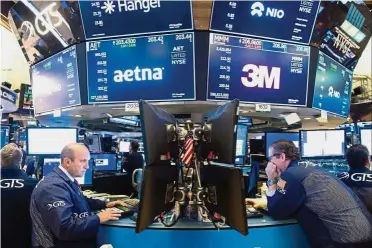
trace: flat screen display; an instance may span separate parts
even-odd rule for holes
[[[300,131],[300,149],[302,158],[322,158],[339,157],[343,157],[345,154],[346,145],[345,140],[346,139],[345,130],[313,130],[309,131]]]
[[[75,45],[61,52],[52,56],[41,62],[31,67],[33,96],[35,112],[40,113],[50,111],[57,109],[79,105],[81,104],[79,82],[77,60],[76,50]]]
[[[248,126],[244,125],[238,125],[237,131],[236,150],[236,155],[237,157],[242,156],[246,156],[247,148],[247,142],[248,130]]]
[[[89,142],[89,151],[92,153],[100,153],[101,151],[101,147],[100,136],[97,134],[93,134],[95,135],[92,135],[88,138]]]
[[[236,98],[243,102],[262,102],[276,104],[302,106],[306,105],[308,75],[310,51],[309,47],[284,43],[217,34],[211,33],[210,38],[209,72],[208,79],[207,100],[232,100]]]
[[[74,43],[84,40],[84,34],[78,1],[50,1],[20,0],[9,10],[9,22],[20,44],[24,49],[25,57],[30,63],[34,63],[54,54]]]
[[[319,4],[319,1],[314,1],[306,0],[304,1],[214,1],[211,20],[211,30],[219,31],[251,36],[305,44],[309,44]]]
[[[141,0],[143,1],[121,0],[115,1],[79,1],[84,25],[85,33],[87,39],[144,34],[185,30],[191,30],[193,26],[192,11],[191,0],[181,1]]]
[[[360,129],[360,136],[361,144],[367,147],[369,151],[370,155],[372,155],[372,129]]]
[[[354,69],[371,36],[372,22],[372,18],[370,10],[363,1],[321,1],[319,11],[313,33],[311,45],[319,47],[319,49],[343,65],[350,69]]]
[[[269,153],[269,147],[274,143],[280,140],[287,140],[291,141],[295,144],[298,149],[299,147],[299,133],[297,132],[269,132],[265,133],[265,138],[266,154],[268,157]]]
[[[1,149],[6,145],[9,143],[10,135],[10,127],[8,126],[1,126],[1,142],[0,146],[1,145],[0,149]]]
[[[45,176],[52,172],[54,169],[61,165],[61,158],[44,158],[43,171],[43,176]]]
[[[33,104],[32,89],[31,85],[25,84],[21,84],[21,88],[19,102],[19,109],[20,111],[25,110],[29,110],[33,109]]]
[[[71,143],[76,143],[78,135],[76,128],[27,128],[27,146],[29,155],[60,155],[63,148],[67,145]]]
[[[120,141],[119,144],[119,152],[129,152],[130,142],[122,141]]]
[[[171,34],[134,38],[127,38],[111,40],[86,42],[87,58],[88,88],[88,103],[104,103],[127,102],[139,101],[139,99],[151,101],[194,100],[195,96],[194,61],[194,33],[183,33],[181,34]]]
[[[97,171],[113,171],[117,170],[116,155],[117,154],[91,154],[91,159],[93,159],[95,164],[95,166],[94,170]]]
[[[319,56],[316,70],[316,74],[313,99],[312,107],[319,109],[347,118],[349,114],[351,93],[353,76],[353,72],[347,69],[343,66],[332,59],[328,56],[321,52],[319,52]]]

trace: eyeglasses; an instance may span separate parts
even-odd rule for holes
[[[275,157],[282,155],[280,154],[274,154],[271,156],[267,157],[268,162],[270,162],[274,156]]]

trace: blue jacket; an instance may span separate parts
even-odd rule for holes
[[[105,202],[86,198],[81,192],[77,184],[71,181],[69,177],[57,167],[49,174],[40,181],[36,187],[32,195],[30,208],[32,221],[33,234],[32,241],[34,247],[42,247],[47,248],[51,247],[76,248],[85,248],[96,247],[96,238],[99,228],[100,222],[99,217],[90,213],[94,210],[99,210],[105,207]]]
[[[23,172],[19,169],[9,169],[1,168],[1,226],[3,231],[1,233],[1,247],[6,248],[16,247],[19,248],[29,248],[31,244],[31,220],[29,211],[30,205],[30,200],[32,192],[37,183],[37,180],[30,178]]]
[[[275,218],[284,218],[295,217],[299,222],[308,238],[309,242],[312,247],[337,247],[341,244],[352,244],[366,242],[372,240],[372,217],[363,205],[346,185],[345,185],[336,177],[327,172],[312,166],[307,167],[298,165],[296,162],[292,162],[286,170],[282,172],[274,196],[267,196],[268,202],[268,212]]]

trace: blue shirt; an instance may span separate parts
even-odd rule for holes
[[[276,192],[273,196],[267,197],[268,201],[268,212],[275,218],[283,218],[296,217],[308,238],[310,244],[314,247],[326,247],[340,243],[345,244],[350,244],[366,242],[372,239],[372,217],[363,205],[345,185],[333,175],[318,168],[311,166],[306,167],[299,165],[293,161],[285,171],[281,173]]]
[[[46,248],[52,247],[75,248],[85,248],[96,247],[96,237],[98,233],[100,222],[99,217],[92,214],[92,210],[98,210],[105,207],[105,202],[87,198],[83,195],[79,188],[61,169],[57,167],[39,182],[32,195],[30,208],[32,221],[33,237],[32,241],[34,246],[40,246]]]

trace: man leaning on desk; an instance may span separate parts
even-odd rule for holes
[[[312,166],[304,166],[298,165],[297,161],[299,157],[298,149],[293,142],[285,140],[281,140],[272,144],[269,149],[269,161],[266,169],[266,173],[268,177],[268,185],[267,200],[268,214],[275,218],[296,218],[301,226],[306,235],[311,246],[315,248],[368,248],[372,247],[372,217],[365,207],[346,185],[345,185],[336,177],[327,172]]]
[[[122,202],[118,201],[112,202],[106,202],[87,198],[83,195],[79,185],[75,178],[79,177],[83,177],[89,166],[90,153],[84,145],[78,144],[70,144],[63,148],[61,155],[61,165],[39,182],[32,194],[30,210],[32,221],[32,241],[33,247],[44,248],[91,248],[96,247],[96,237],[98,233],[100,223],[106,222],[110,220],[118,220],[120,213],[109,210],[103,211],[96,215],[92,214],[92,211],[108,208],[120,205],[125,206]]]

